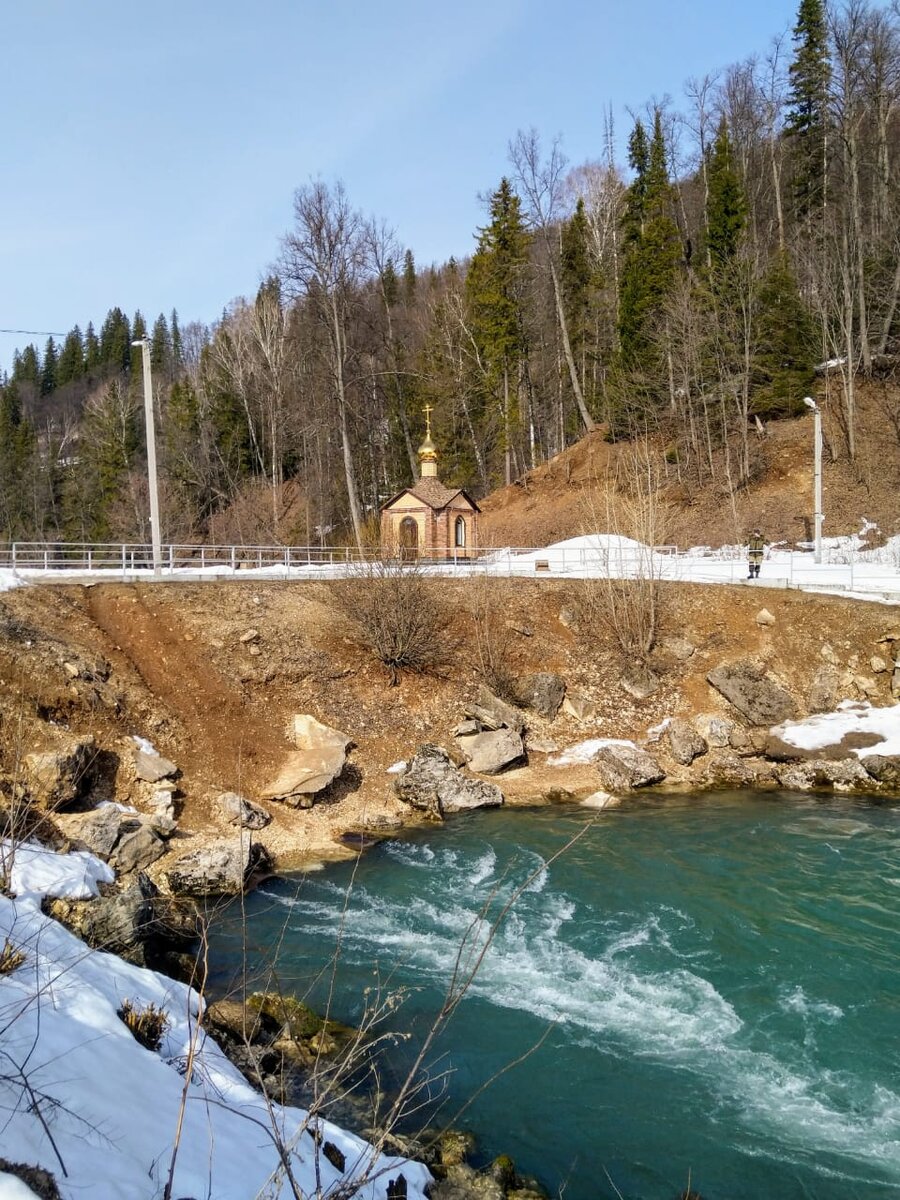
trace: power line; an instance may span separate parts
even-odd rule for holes
[[[58,331],[42,331],[18,329],[6,329],[0,328],[0,334],[32,335],[37,336],[45,336],[64,337],[68,335]]]

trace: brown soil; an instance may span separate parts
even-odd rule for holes
[[[750,529],[759,524],[769,540],[792,544],[813,539],[813,430],[811,418],[769,423],[762,435],[752,434],[753,481],[736,491],[729,489],[723,454],[716,455],[717,479],[700,483],[679,477],[669,463],[664,497],[669,501],[663,538],[680,546],[730,544],[742,541]],[[823,511],[825,536],[856,533],[864,519],[876,523],[883,539],[900,531],[896,498],[900,480],[900,386],[892,380],[861,381],[859,385],[856,461],[849,461],[833,380],[822,380],[815,395],[824,407]],[[614,477],[631,450],[627,443],[609,444],[600,430],[507,487],[493,493],[483,501],[482,540],[487,545],[532,547],[611,527],[605,497],[606,481]],[[618,531],[639,537],[641,531],[622,528]]]
[[[347,770],[310,812],[269,804],[275,820],[259,837],[284,862],[340,852],[337,839],[344,830],[410,819],[394,793],[388,767],[428,740],[452,747],[451,731],[478,682],[470,584],[435,580],[434,602],[445,607],[459,647],[433,675],[405,675],[399,686],[390,688],[386,671],[350,637],[326,583],[236,583],[30,587],[4,594],[0,603],[0,755],[8,774],[18,753],[51,745],[56,726],[96,734],[98,745],[116,756],[115,795],[124,802],[147,804],[146,790],[130,771],[130,735],[145,736],[180,766],[183,798],[182,835],[228,833],[212,801],[219,791],[233,788],[255,799],[291,746],[287,734],[293,714],[306,711],[354,739]],[[590,620],[591,585],[544,580],[490,582],[481,598],[495,613],[494,648],[512,676],[539,670],[556,671],[597,710],[587,723],[561,714],[551,723],[530,714],[530,730],[561,747],[597,735],[641,738],[667,715],[725,711],[725,703],[705,680],[707,672],[723,662],[754,656],[802,699],[822,661],[826,642],[844,674],[846,695],[890,703],[889,672],[873,672],[872,655],[889,657],[879,640],[899,623],[896,609],[757,586],[706,588],[675,584],[664,589],[660,636],[686,637],[697,649],[685,664],[659,651],[653,661],[661,686],[648,700],[636,701],[620,687],[624,662],[603,625]],[[590,768],[551,768],[544,753],[531,753],[528,767],[497,778],[509,801],[532,802],[553,788],[585,795],[597,786]],[[774,627],[759,627],[754,618],[764,604],[775,617]],[[240,641],[251,628],[259,631],[258,642]]]

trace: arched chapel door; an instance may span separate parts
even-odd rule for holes
[[[399,545],[401,561],[413,561],[417,559],[419,552],[419,536],[418,525],[413,517],[405,517],[399,524]]]

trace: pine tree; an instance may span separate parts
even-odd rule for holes
[[[388,259],[382,272],[381,287],[383,302],[389,307],[393,307],[399,302],[400,288],[398,277],[392,261]]]
[[[58,353],[54,338],[50,336],[47,341],[44,351],[40,382],[40,391],[42,395],[47,395],[54,391],[57,385]]]
[[[129,343],[129,355],[127,369],[130,375],[132,391],[136,392],[142,387],[143,347],[134,343],[144,340],[148,337],[148,332],[146,322],[140,310],[136,310],[131,325],[131,335]]]
[[[638,366],[651,349],[653,321],[661,315],[666,299],[675,281],[682,250],[680,234],[673,218],[674,194],[668,175],[665,144],[660,111],[655,114],[653,135],[648,147],[641,123],[637,122],[630,141],[630,160],[636,172],[635,179],[628,191],[624,217],[625,252],[621,281],[619,338],[623,362],[629,366]]]
[[[80,328],[76,325],[67,335],[60,353],[56,373],[57,386],[62,387],[81,378],[85,370],[85,363],[84,344]]]
[[[9,540],[33,533],[28,519],[30,483],[34,468],[35,442],[33,431],[23,415],[17,382],[9,382],[0,388],[0,532]]]
[[[814,380],[816,333],[814,320],[800,293],[799,287],[786,256],[778,256],[771,264],[762,283],[758,299],[757,346],[755,361],[753,408],[759,415],[770,418],[792,416],[803,410],[802,397],[808,395]]]
[[[582,387],[591,408],[587,377],[586,362],[588,351],[593,293],[596,282],[595,271],[590,248],[588,222],[583,198],[579,198],[573,215],[563,226],[561,234],[560,278],[565,311],[574,355],[579,365]]]
[[[512,441],[518,422],[518,389],[520,370],[526,348],[522,304],[522,286],[530,239],[524,223],[519,198],[504,177],[490,201],[490,224],[480,230],[478,247],[472,259],[466,279],[466,294],[472,329],[483,367],[485,391],[494,398],[499,408],[502,428],[502,444],[505,454],[507,483],[511,481],[511,459]]]
[[[707,215],[706,242],[709,268],[714,277],[719,276],[735,257],[745,229],[747,217],[746,197],[733,163],[733,155],[726,121],[723,116],[709,157],[707,177],[709,192]]]
[[[403,273],[403,293],[404,303],[409,307],[414,303],[416,292],[417,279],[416,270],[413,254],[411,250],[407,249],[404,256]]]
[[[825,5],[824,0],[801,0],[793,33],[795,55],[789,69],[790,85],[790,105],[785,129],[794,139],[794,190],[795,208],[798,218],[805,219],[818,213],[825,204],[828,155],[828,94],[831,71]]]
[[[172,353],[172,362],[173,372],[177,377],[183,368],[184,364],[184,354],[182,338],[177,310],[173,307],[170,319],[170,326]]]
[[[93,323],[89,322],[85,331],[84,346],[85,372],[90,374],[96,370],[100,363],[101,359],[100,342],[95,332]]]
[[[167,377],[171,374],[172,350],[169,328],[165,315],[161,312],[155,321],[151,337],[151,367],[154,372]]]
[[[28,344],[19,356],[18,352],[14,359],[12,382],[18,384],[29,384],[36,388],[40,387],[41,375],[41,366],[40,357],[36,348],[33,344]]]
[[[127,370],[131,363],[132,352],[131,341],[131,329],[128,319],[119,307],[115,307],[109,311],[101,329],[100,340],[100,362],[114,372]]]

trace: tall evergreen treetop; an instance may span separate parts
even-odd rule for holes
[[[55,390],[57,383],[58,352],[54,338],[50,336],[46,343],[41,374],[40,389],[42,395],[46,395]]]
[[[831,68],[825,5],[824,0],[801,0],[793,33],[795,48],[794,58],[789,68],[790,90],[790,105],[785,129],[795,140],[794,190],[798,216],[805,217],[824,204],[827,164],[828,96]]]
[[[715,274],[732,261],[738,249],[746,225],[747,205],[743,187],[734,166],[732,149],[726,119],[722,117],[709,157],[708,168],[709,199],[707,209],[706,241],[710,267]]]

